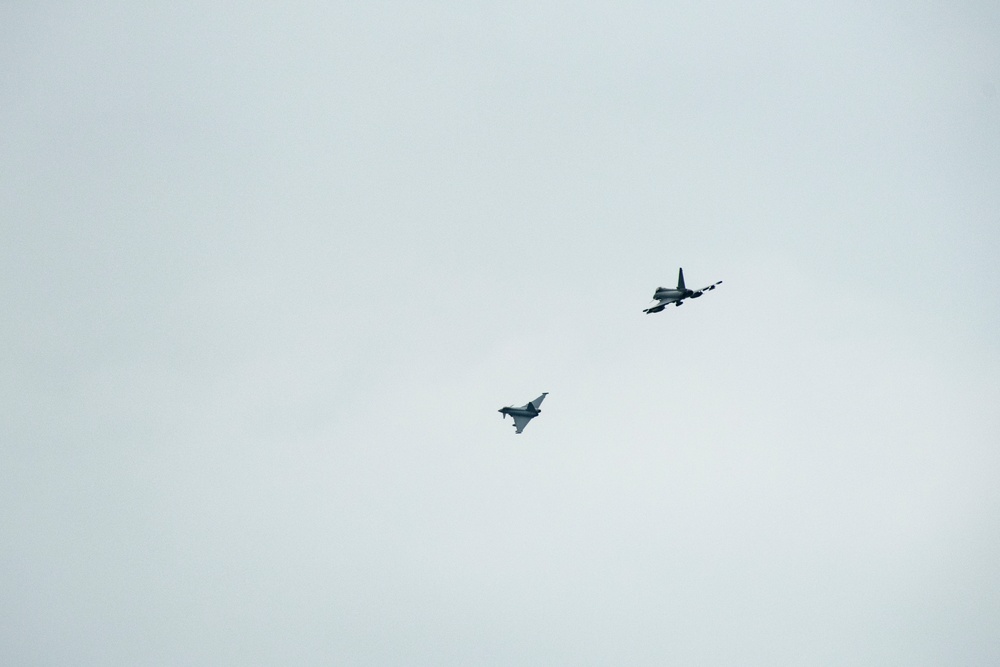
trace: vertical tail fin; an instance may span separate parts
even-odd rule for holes
[[[679,270],[677,289],[682,291],[686,290],[683,272],[682,267]]]

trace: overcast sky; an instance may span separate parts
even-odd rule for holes
[[[372,3],[4,2],[0,12],[0,663],[12,665],[980,665],[1000,663],[1000,26],[996,2],[680,2]],[[690,287],[725,281],[706,297],[652,316],[641,313],[658,285],[674,285],[680,265]],[[541,415],[519,435],[496,411],[546,392]]]

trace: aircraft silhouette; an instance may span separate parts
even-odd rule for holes
[[[677,288],[672,288],[660,287],[656,289],[653,297],[658,303],[643,310],[643,312],[649,314],[663,311],[665,307],[671,304],[678,306],[682,305],[683,301],[688,298],[698,298],[708,291],[714,290],[716,286],[722,284],[721,280],[706,287],[696,290],[686,289],[682,267],[679,271]]]
[[[546,391],[537,398],[523,406],[518,407],[508,406],[500,409],[499,412],[505,417],[508,415],[512,416],[517,435],[521,433],[530,420],[537,416],[540,412],[540,406],[542,402],[547,395]]]

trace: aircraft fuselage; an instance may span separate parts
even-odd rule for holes
[[[658,301],[664,302],[650,312],[658,312],[664,306],[672,303],[678,305],[684,300],[688,298],[697,298],[703,295],[703,291],[699,290],[682,289],[660,287],[655,292],[653,298]]]
[[[497,411],[504,415],[516,416],[533,417],[540,415],[540,409],[534,409],[530,407],[525,408],[505,407]]]
[[[656,290],[653,297],[655,300],[676,301],[688,298],[696,298],[701,295],[701,292],[697,292],[687,289],[683,290],[679,290],[675,288],[665,288],[661,287]]]

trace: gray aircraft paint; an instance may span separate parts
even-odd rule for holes
[[[508,406],[500,409],[499,411],[505,418],[508,414],[513,418],[516,433],[520,434],[530,421],[532,419],[540,414],[540,405],[549,392],[544,392],[540,396],[526,404],[518,407]]]
[[[677,286],[673,288],[660,287],[654,292],[653,299],[659,303],[644,310],[646,314],[660,312],[668,305],[680,306],[686,298],[699,298],[706,292],[714,290],[724,281],[718,281],[706,287],[696,290],[691,290],[687,288],[684,279],[683,268],[679,269]]]

